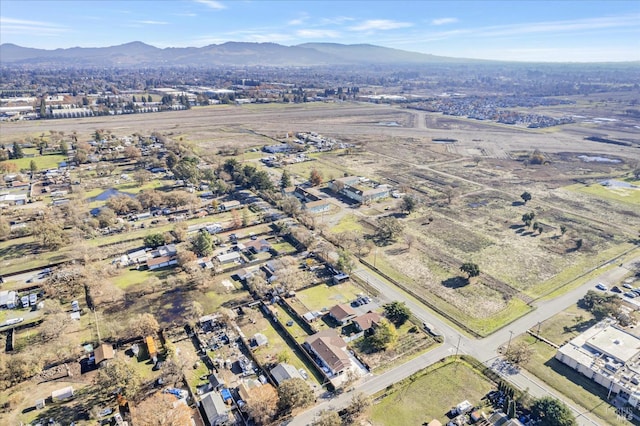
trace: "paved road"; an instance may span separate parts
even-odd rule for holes
[[[345,406],[350,402],[353,392],[361,392],[371,395],[399,381],[445,357],[456,353],[469,354],[492,368],[510,382],[522,389],[528,389],[531,396],[538,397],[550,395],[559,399],[564,399],[541,381],[524,371],[518,371],[504,367],[498,352],[499,347],[508,343],[509,339],[525,332],[541,322],[570,307],[599,281],[608,283],[619,282],[632,268],[632,264],[640,260],[637,248],[631,253],[627,255],[624,264],[607,271],[579,287],[551,300],[538,302],[533,311],[499,331],[483,339],[475,339],[462,334],[447,322],[433,313],[421,303],[366,268],[357,269],[354,273],[378,290],[382,299],[403,301],[420,320],[433,324],[445,337],[445,342],[437,348],[380,375],[372,375],[365,378],[357,385],[356,390],[325,401],[300,414],[289,423],[293,425],[309,425],[317,413],[324,409],[338,409]],[[580,425],[599,425],[597,418],[589,413],[587,409],[567,402]]]

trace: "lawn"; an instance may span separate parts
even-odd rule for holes
[[[591,326],[595,324],[595,318],[592,313],[580,308],[576,304],[569,308],[553,316],[540,324],[539,329],[539,334],[544,338],[558,345],[562,345],[573,338],[577,336]],[[538,328],[534,326],[533,331],[537,332]]]
[[[297,351],[290,346],[285,339],[263,314],[257,310],[252,315],[255,321],[255,324],[245,321],[241,325],[242,330],[249,339],[257,333],[262,333],[268,338],[268,344],[254,349],[254,355],[261,364],[277,364],[280,358],[284,358],[286,363],[293,365],[297,369],[303,368],[311,373],[315,372],[312,366],[308,365],[304,362],[305,358],[298,356]],[[319,386],[322,382],[313,374],[308,374]]]
[[[296,293],[296,298],[306,309],[304,313],[308,311],[320,311],[324,308],[329,309],[337,304],[348,303],[353,300],[363,291],[349,282],[345,282],[340,284],[334,285],[321,284]],[[298,312],[298,306],[294,303],[293,305]]]
[[[57,168],[59,163],[68,160],[66,156],[58,154],[54,154],[39,156],[36,149],[24,149],[24,154],[35,154],[36,156],[30,158],[26,157],[14,160],[9,160],[6,162],[15,164],[18,170],[30,170],[30,164],[32,160],[35,161],[38,170],[43,170]]]
[[[434,419],[438,419],[442,424],[446,424],[449,420],[446,414],[451,408],[462,401],[467,400],[473,404],[478,404],[483,396],[495,386],[490,381],[465,363],[461,361],[448,360],[445,364],[437,364],[432,366],[433,370],[400,386],[373,406],[370,418],[373,425],[391,426],[418,425],[427,423]]]
[[[175,272],[171,269],[161,269],[156,271],[152,271],[145,269],[138,270],[131,268],[123,269],[119,275],[112,279],[113,284],[124,290],[128,289],[131,287],[144,282],[149,278],[156,277],[161,280],[165,279]]]
[[[308,161],[294,164],[287,166],[287,170],[293,175],[303,180],[309,179],[311,172],[311,170],[316,169],[320,174],[322,176],[323,182],[327,182],[333,179],[341,177],[346,173],[351,174],[347,169],[336,165],[337,163],[326,160],[324,160],[319,156],[323,154],[311,154],[310,156],[313,160],[314,156],[316,161]]]
[[[337,224],[330,229],[330,232],[334,234],[338,234],[346,231],[361,232],[365,229],[360,223],[358,219],[354,214],[348,214],[343,216]]]

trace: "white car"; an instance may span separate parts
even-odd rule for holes
[[[608,289],[608,287],[604,284],[600,282],[596,286],[596,288],[603,291],[607,291]]]
[[[302,368],[301,368],[298,370],[303,379],[307,380],[308,379],[308,375],[306,371]]]

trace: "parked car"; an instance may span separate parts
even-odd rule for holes
[[[622,291],[619,287],[615,286],[613,287],[612,287],[611,291],[615,293],[622,293]]]
[[[627,283],[625,283],[624,282],[623,287],[628,289],[633,290],[634,288],[631,284]]]
[[[635,293],[630,292],[626,292],[625,294],[624,292],[624,296],[625,296],[632,299],[636,297],[637,297]]]
[[[307,380],[308,379],[308,375],[306,371],[302,368],[301,368],[298,370],[303,379]]]
[[[600,282],[596,286],[596,288],[603,291],[607,291],[608,289],[608,287],[604,284]]]

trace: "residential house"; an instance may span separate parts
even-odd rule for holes
[[[102,366],[101,364],[105,361],[115,358],[115,352],[112,345],[103,343],[97,347],[94,351],[94,355],[95,359],[94,361],[96,366]]]
[[[0,205],[4,204],[7,205],[22,205],[26,204],[27,200],[27,195],[25,194],[3,194],[5,195],[0,195]]]
[[[294,191],[293,195],[305,203],[315,201],[321,200],[320,194],[318,190],[314,188],[305,188],[301,186],[297,186]]]
[[[329,311],[329,315],[335,320],[342,325],[346,324],[349,321],[357,316],[356,311],[346,304],[339,304],[332,307]]]
[[[297,369],[293,366],[289,364],[284,363],[280,363],[269,371],[277,385],[279,385],[286,380],[297,378],[302,378],[300,374]]]
[[[326,212],[330,210],[331,205],[329,201],[325,199],[321,199],[316,201],[311,201],[303,204],[303,209],[311,213],[321,213]]]
[[[237,200],[230,200],[232,201],[223,202],[218,205],[218,210],[222,212],[227,211],[228,211],[239,208],[241,206],[241,202]]]
[[[324,368],[323,369],[327,374],[336,375],[341,374],[352,367],[352,362],[347,350],[347,344],[334,329],[326,329],[315,334],[306,339],[305,344],[306,348],[313,354],[318,357]]]
[[[154,270],[159,269],[165,267],[173,266],[178,264],[178,260],[176,257],[168,256],[162,256],[160,257],[156,257],[147,259],[146,263],[149,270]]]
[[[244,269],[239,269],[235,274],[238,279],[242,281],[244,281],[249,278],[253,276],[254,272],[255,271],[245,269],[243,268]]]
[[[175,244],[167,244],[162,246],[158,247],[150,252],[151,257],[170,256],[175,256],[177,253],[177,249]]]
[[[353,323],[357,329],[364,332],[368,332],[375,328],[380,322],[383,316],[375,312],[369,312],[359,316],[353,319]]]
[[[216,256],[216,260],[221,264],[227,264],[232,263],[239,262],[242,258],[240,253],[233,251],[235,252],[226,253]]]
[[[335,192],[344,195],[349,198],[360,203],[365,203],[390,196],[391,188],[387,185],[378,185],[371,182],[367,179],[354,176],[349,176],[347,177],[339,178],[329,182],[328,187]]]
[[[267,240],[263,239],[252,240],[244,243],[245,249],[255,254],[263,252],[267,252],[272,248],[271,244]]]
[[[147,251],[143,248],[128,253],[127,256],[127,261],[130,266],[130,264],[141,263],[145,263],[147,260]]]
[[[205,418],[210,426],[223,425],[230,421],[229,414],[228,415],[229,409],[218,392],[208,392],[202,396],[200,404],[205,414]]]

